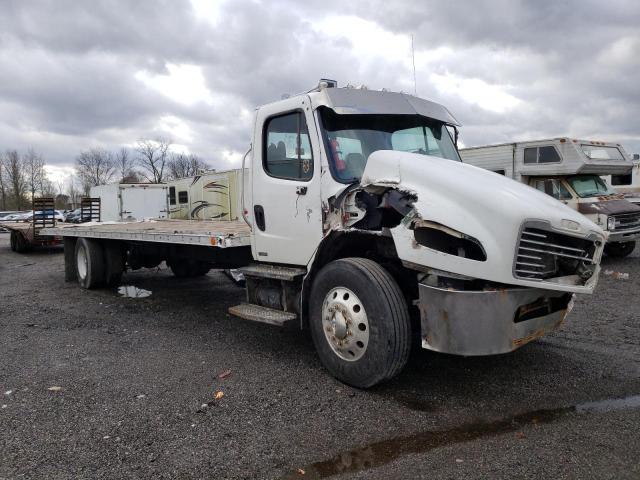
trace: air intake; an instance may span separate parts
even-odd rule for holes
[[[542,280],[558,277],[573,275],[589,278],[593,272],[593,268],[588,268],[593,265],[596,248],[596,241],[591,239],[577,237],[539,228],[537,222],[535,228],[526,224],[522,231],[518,244],[514,266],[514,274],[516,278]]]

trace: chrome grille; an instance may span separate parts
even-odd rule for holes
[[[533,279],[540,280],[556,277],[578,274],[585,264],[593,264],[596,246],[594,241],[533,227],[525,227],[522,231],[518,244],[514,268],[514,273],[517,278]]]
[[[624,214],[614,215],[615,223],[615,231],[631,230],[640,228],[640,212],[636,213]]]

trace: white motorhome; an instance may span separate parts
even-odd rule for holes
[[[444,106],[403,93],[337,87],[334,81],[322,80],[316,89],[256,108],[252,143],[243,160],[240,201],[242,220],[165,220],[111,224],[85,224],[47,229],[50,235],[61,235],[65,242],[65,278],[87,288],[117,284],[125,268],[153,267],[166,260],[176,276],[200,276],[211,268],[241,268],[246,280],[247,302],[229,309],[234,316],[274,325],[296,320],[309,329],[324,367],[340,380],[363,389],[392,378],[404,368],[415,338],[426,349],[461,355],[485,355],[507,353],[560,327],[571,308],[573,293],[592,293],[597,282],[606,235],[595,223],[545,194],[508,179],[462,163],[456,148],[458,122]]]
[[[237,220],[241,218],[240,183],[242,175],[240,169],[233,169],[224,171],[204,172],[200,175],[174,180],[167,183],[169,198],[169,218],[175,219],[212,220]]]
[[[115,183],[91,187],[89,196],[101,199],[101,221],[122,221],[141,220],[149,218],[168,218],[168,185],[160,184],[135,183]]]
[[[603,176],[606,182],[617,192],[624,194],[626,199],[635,204],[640,204],[640,154],[633,154],[633,165],[630,171],[626,174],[610,175]]]
[[[460,149],[460,154],[464,162],[508,177],[544,192],[587,217],[609,233],[605,252],[613,256],[625,256],[631,254],[640,235],[640,207],[632,204],[606,184],[600,176],[605,175],[627,175],[633,167],[631,159],[620,144],[563,138],[538,140],[482,146]]]

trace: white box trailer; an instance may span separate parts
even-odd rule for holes
[[[627,256],[634,250],[636,240],[640,238],[640,207],[633,204],[606,184],[600,177],[606,175],[627,175],[633,167],[632,160],[620,144],[563,138],[546,139],[482,146],[460,149],[461,158],[466,163],[501,174],[544,192],[584,215],[609,232],[606,252],[613,256]]]
[[[164,184],[157,184],[137,183],[131,184],[116,183],[91,187],[90,196],[101,199],[101,221],[122,221],[141,220],[153,218],[168,218],[168,186]]]

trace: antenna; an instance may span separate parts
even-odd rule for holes
[[[414,44],[414,37],[412,33],[411,35],[411,51],[412,57],[413,71],[414,91],[414,96],[417,96],[416,75],[415,61]]]

